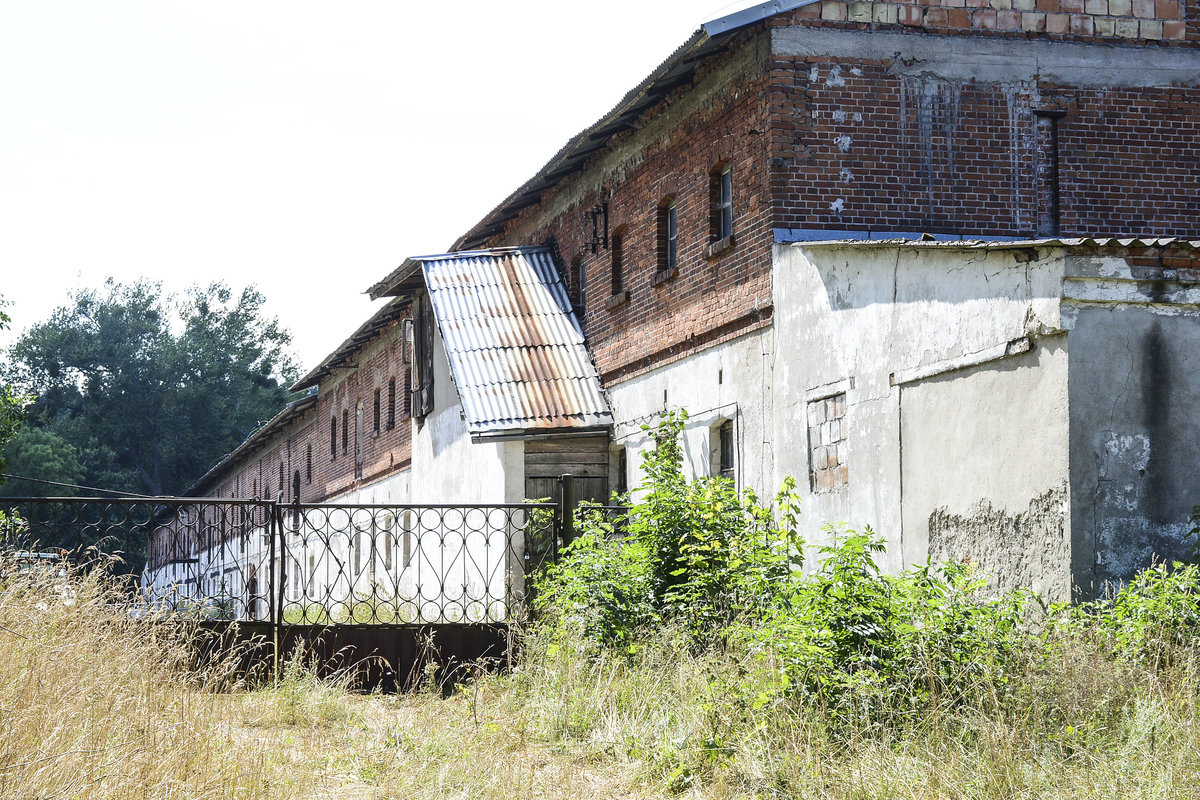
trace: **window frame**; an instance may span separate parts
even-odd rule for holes
[[[679,257],[678,242],[678,204],[676,196],[672,195],[665,198],[659,205],[657,211],[657,270],[654,281],[656,285],[670,279],[677,274]]]

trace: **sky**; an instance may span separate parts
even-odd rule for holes
[[[254,283],[267,297],[266,310],[291,331],[298,365],[307,372],[353,332],[378,307],[362,293],[409,256],[441,252],[539,169],[569,138],[598,120],[705,21],[755,4],[722,0],[607,0],[603,3],[463,0],[447,3],[230,0],[121,2],[114,0],[0,0],[0,293],[7,301],[13,329],[0,333],[0,347],[68,301],[70,290],[101,286],[106,278],[160,280],[168,293],[219,280],[238,288]]]

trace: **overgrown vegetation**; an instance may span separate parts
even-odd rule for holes
[[[661,445],[647,465],[651,482],[627,521],[614,523],[584,509],[578,521],[582,534],[540,584],[540,621],[522,634],[519,665],[509,674],[468,674],[448,698],[435,688],[401,697],[355,696],[296,659],[278,684],[248,690],[232,680],[228,662],[193,668],[186,632],[173,635],[114,611],[102,578],[3,571],[0,692],[10,736],[0,744],[0,797],[155,797],[524,798],[632,797],[761,798],[1174,798],[1194,796],[1200,781],[1200,571],[1193,565],[1158,565],[1104,602],[1048,609],[1023,592],[987,597],[981,577],[962,565],[928,566],[891,576],[877,567],[878,540],[870,531],[831,526],[819,544],[800,541],[796,505],[787,486],[770,509],[719,480],[683,481],[673,443],[682,420],[672,418],[658,433]]]

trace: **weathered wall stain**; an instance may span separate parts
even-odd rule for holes
[[[989,590],[1000,591],[1017,587],[1030,587],[1052,600],[1069,600],[1070,588],[1064,579],[1069,573],[1069,532],[1067,528],[1067,487],[1063,485],[1035,497],[1024,511],[1017,513],[994,507],[986,500],[980,501],[965,515],[951,514],[945,506],[934,510],[928,519],[929,555],[934,563],[950,560],[977,564],[988,579]]]

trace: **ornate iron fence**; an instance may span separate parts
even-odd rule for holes
[[[103,561],[124,581],[133,613],[192,615],[202,619],[272,623],[276,625],[413,625],[511,622],[527,612],[529,574],[557,554],[561,536],[559,506],[537,503],[477,506],[427,505],[285,505],[264,501],[202,498],[108,499],[86,498],[8,498],[0,501],[9,520],[2,531],[7,548],[28,558],[51,554],[82,566]]]
[[[281,624],[425,624],[509,622],[524,615],[528,593],[526,577],[557,551],[557,507],[552,504],[515,504],[486,506],[296,505],[281,507],[283,561],[278,600]]]

